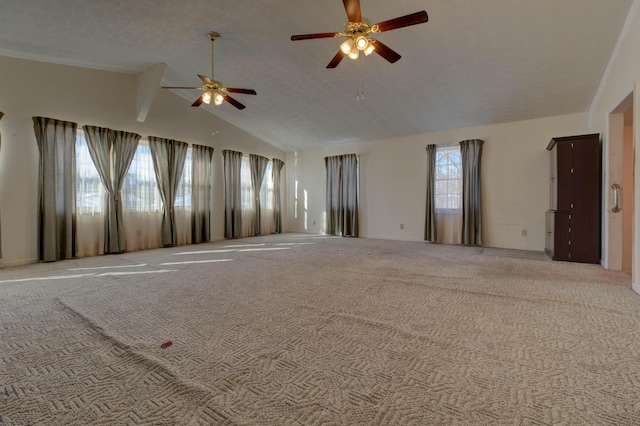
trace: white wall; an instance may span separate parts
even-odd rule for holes
[[[0,152],[0,207],[3,265],[23,264],[37,260],[37,205],[38,151],[33,129],[32,116],[43,116],[75,122],[81,125],[88,124],[140,133],[143,137],[156,136],[214,147],[214,186],[212,218],[212,239],[222,239],[224,234],[224,211],[222,149],[229,149],[283,159],[286,153],[216,117],[220,134],[212,136],[214,116],[203,109],[190,107],[190,103],[167,90],[159,90],[145,122],[137,122],[136,97],[136,75],[102,71],[4,57],[0,57],[1,76],[0,81],[0,110],[6,114],[0,122],[2,141]],[[250,114],[248,109],[237,113]]]
[[[484,240],[486,246],[536,250],[544,249],[544,213],[549,205],[548,152],[544,149],[552,137],[586,133],[606,135],[608,115],[640,83],[640,0],[635,0],[606,74],[589,112],[510,123],[426,134],[409,137],[328,147],[322,150],[286,153],[284,173],[286,177],[285,231],[320,233],[324,231],[325,177],[323,156],[354,152],[361,157],[361,203],[360,230],[363,237],[387,238],[422,241],[424,232],[425,146],[430,143],[453,144],[468,138],[485,139],[482,170],[484,206]],[[136,76],[0,57],[0,110],[6,114],[0,122],[2,145],[0,152],[0,203],[4,265],[36,260],[36,240],[37,152],[31,117],[39,115],[134,132],[215,146],[215,170],[213,237],[217,239],[223,236],[222,173],[221,149],[234,149],[284,159],[285,153],[219,119],[220,134],[212,138],[212,114],[188,106],[189,102],[167,91],[159,91],[145,123],[136,122]],[[640,269],[640,209],[636,208],[634,220],[634,272]],[[640,137],[640,108],[634,107],[634,141]],[[635,180],[635,199],[640,201],[640,184]],[[634,176],[640,175],[640,163],[635,161]],[[640,288],[635,273],[634,288]],[[527,237],[520,235],[523,229],[527,230]],[[636,88],[634,104],[639,96]]]
[[[549,207],[549,152],[545,149],[551,138],[587,133],[587,113],[579,113],[554,117],[425,134],[402,138],[332,146],[320,150],[287,154],[287,215],[286,230],[300,232],[324,232],[325,190],[325,175],[324,156],[355,153],[360,155],[360,235],[364,237],[422,241],[424,237],[426,170],[426,145],[431,144],[455,144],[462,140],[476,138],[485,140],[482,159],[483,241],[485,246],[543,251],[545,243],[545,212]],[[522,230],[527,230],[527,236],[522,236]]]
[[[633,93],[634,101],[633,116],[635,157],[638,157],[638,140],[640,140],[640,107],[638,107],[640,83],[640,28],[640,0],[634,0],[621,34],[597,93],[589,112],[590,131],[603,134],[603,165],[605,169],[604,176],[607,177],[608,151],[608,124],[609,114],[628,96]],[[640,282],[638,278],[640,267],[640,186],[638,180],[640,173],[640,163],[636,159],[634,167],[634,191],[635,207],[633,221],[633,249],[632,276],[633,288],[640,293]],[[607,217],[605,212],[609,207],[609,183],[606,178],[603,183],[603,193],[604,197],[603,210],[603,217]],[[606,258],[606,254],[609,249],[605,243],[603,257]],[[603,241],[608,242],[608,235],[604,235]],[[609,231],[605,225],[605,233]]]

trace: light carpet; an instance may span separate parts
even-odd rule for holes
[[[631,290],[629,276],[593,265],[553,262],[542,253],[409,242],[286,234],[0,269],[0,425],[422,425],[439,424],[518,425],[587,424],[640,425],[640,296]]]

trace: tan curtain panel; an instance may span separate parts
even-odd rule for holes
[[[179,141],[159,138],[150,136],[148,139],[154,167],[158,187],[163,205],[163,215],[161,227],[161,244],[164,246],[175,246],[178,242],[178,235],[174,210],[175,198],[182,173],[188,147],[187,143]]]
[[[1,209],[0,211],[0,261],[2,258],[2,240],[1,235],[2,237],[1,230]],[[4,115],[4,112],[0,112],[0,118],[1,120]],[[1,148],[1,132],[0,134],[0,150]]]
[[[358,158],[356,154],[346,154],[337,156],[325,157],[326,177],[326,209],[327,213],[326,226],[326,234],[358,237],[358,211],[359,173]]]
[[[42,261],[53,261],[74,258],[76,254],[76,160],[75,149],[77,129],[78,124],[44,117],[33,117],[34,129],[39,151],[38,208],[38,258]]]
[[[250,154],[249,159],[251,174],[251,182],[254,189],[254,216],[253,223],[254,233],[258,236],[261,232],[261,212],[260,191],[264,177],[265,171],[269,161],[269,159],[260,155]]]
[[[435,205],[435,179],[436,157],[436,151],[437,147],[435,144],[431,144],[426,147],[427,157],[427,167],[426,190],[426,208],[425,231],[425,235],[424,240],[436,243],[437,235]]]
[[[241,175],[242,153],[230,150],[223,150],[224,168],[225,207],[225,227],[224,236],[228,239],[242,237],[242,216],[241,193]]]
[[[282,160],[273,157],[273,162],[272,171],[274,186],[274,233],[283,233],[282,219],[281,196],[281,171],[285,164]]]
[[[93,126],[84,126],[85,135],[89,152],[103,184],[107,192],[104,232],[105,237],[104,244],[104,253],[120,253],[125,251],[126,243],[121,196],[122,184],[126,175],[137,148],[141,136],[137,134]]]
[[[462,228],[462,243],[472,245],[482,245],[482,216],[481,212],[482,208],[481,195],[481,159],[484,140],[473,139],[471,140],[465,140],[460,142],[462,160],[463,182],[462,211],[463,209]]]
[[[191,214],[192,228],[192,243],[197,243],[208,242],[210,238],[211,204],[212,181],[213,177],[212,170],[212,165],[214,149],[213,147],[198,145],[193,144],[192,147],[192,210]]]
[[[121,191],[130,166],[137,150],[142,135],[129,132],[115,130],[111,156],[112,168],[112,174],[113,196],[109,198],[115,200],[115,206],[110,205],[109,212],[110,217],[109,222],[109,243],[113,250],[125,251],[126,247],[126,238],[123,208]]]

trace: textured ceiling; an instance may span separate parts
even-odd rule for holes
[[[241,111],[226,103],[214,109],[216,115],[284,150],[306,150],[333,144],[398,137],[443,130],[587,111],[596,90],[633,0],[393,0],[361,0],[362,14],[374,23],[426,9],[430,22],[383,33],[376,37],[403,56],[395,65],[374,54],[364,60],[364,69],[358,69],[355,61],[345,59],[335,70],[325,68],[338,49],[341,38],[290,42],[290,36],[296,34],[342,31],[347,19],[341,0],[1,0],[0,5],[0,55],[134,73],[139,73],[158,63],[167,63],[162,85],[195,86],[201,84],[196,74],[211,75],[211,44],[206,34],[214,30],[223,36],[215,43],[215,78],[227,86],[256,89],[258,96],[237,95],[233,96],[248,107]],[[181,91],[186,109],[201,92]],[[355,100],[359,80],[364,82],[365,100]]]

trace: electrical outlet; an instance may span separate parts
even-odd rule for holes
[[[521,231],[521,235],[524,237],[528,236],[527,235],[527,229],[522,229]]]
[[[400,230],[404,230],[404,224],[400,224]]]

